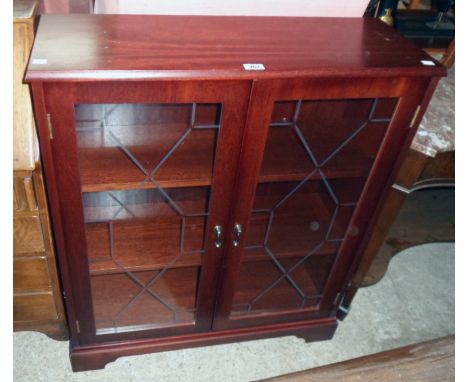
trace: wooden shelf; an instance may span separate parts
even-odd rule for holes
[[[310,175],[311,171],[309,172],[284,173],[274,173],[274,170],[266,174],[261,174],[259,177],[259,183],[290,182],[298,182],[303,180]],[[327,169],[324,176],[328,179],[357,178],[362,178],[368,175],[367,171],[354,170],[352,169],[347,170],[331,169]],[[313,174],[307,179],[314,180],[321,180],[322,178],[319,172],[317,171]]]
[[[264,247],[248,247],[244,249],[242,257],[242,262],[272,261],[271,257],[268,254]],[[311,256],[336,256],[340,243],[336,242],[329,242],[324,244]],[[286,252],[274,253],[272,252],[275,258],[279,260],[288,259],[296,259],[297,262],[302,258],[308,255],[311,252],[303,251],[284,251]]]
[[[111,220],[135,219],[150,218],[182,216],[197,216],[206,215],[206,211],[208,211],[210,198],[210,187],[194,187],[188,188],[167,189],[163,194],[160,190],[151,189],[129,190],[121,190],[104,192],[88,193],[83,194],[84,211],[86,223],[92,223],[107,222]]]
[[[113,242],[113,258],[111,254],[110,235],[109,223],[86,223],[86,231],[89,259],[90,273],[94,275],[134,272],[192,267],[200,266],[202,261],[205,218],[187,218],[185,230],[184,252],[180,252],[181,219],[173,217],[154,218],[114,221],[112,230]],[[271,260],[264,248],[257,247],[244,250],[242,261],[247,262],[262,262]],[[286,244],[283,250],[273,252],[277,259],[300,259],[311,251],[290,251]],[[340,242],[330,242],[325,244],[312,256],[334,256],[337,252]]]
[[[110,255],[109,228],[106,223],[87,224],[86,230],[89,256],[90,271],[92,275],[158,270],[166,268],[180,268],[200,266],[202,259],[202,250],[180,253],[179,248],[179,225],[175,222],[168,222],[164,225],[154,219],[148,219],[137,223],[127,221],[123,224],[119,222],[114,223],[114,261]],[[242,262],[272,261],[263,247],[247,248],[244,252]],[[191,242],[186,246],[201,246],[204,227],[200,223],[198,226],[192,225],[189,232],[186,236]],[[312,256],[334,256],[340,243],[326,243]],[[286,251],[279,253],[274,253],[275,257],[279,259],[299,259],[308,253],[304,251]],[[145,228],[144,234],[139,232],[144,224]]]
[[[112,193],[113,198],[107,193],[89,193],[84,196],[87,242],[90,270],[91,274],[104,274],[164,269],[165,267],[176,268],[201,266],[207,217],[202,213],[208,210],[209,189],[205,187],[171,190],[170,196],[186,216],[179,215],[157,190],[117,191]],[[314,256],[331,255],[336,254],[341,243],[339,240],[326,242],[327,238],[331,240],[342,238],[354,210],[353,206],[340,207],[330,228],[336,207],[321,182],[311,181],[296,191],[294,196],[275,211],[266,245],[277,258],[294,258],[305,256],[319,244],[324,243]],[[252,215],[246,239],[246,247],[252,247],[244,252],[243,262],[271,261],[263,247],[268,226],[270,212],[265,208],[270,208],[287,194],[293,188],[294,183],[272,183],[258,186],[255,204],[256,211]],[[357,195],[364,180],[352,178],[338,181],[337,185],[346,184],[346,188],[334,187],[351,198],[353,189]],[[111,252],[111,223],[112,225],[112,255]],[[183,235],[183,248],[180,247]]]
[[[298,138],[290,128],[270,128],[267,145],[266,146],[260,174],[260,182],[293,181],[302,180],[311,174],[316,168]],[[340,156],[332,159],[323,166],[322,170],[324,174],[328,179],[353,177],[368,177],[372,163],[372,154],[358,149],[355,149],[348,153],[343,150],[348,155]],[[320,179],[320,174],[317,170],[309,179]]]
[[[108,190],[155,188],[155,184],[148,180],[145,174],[115,142],[108,138],[104,139],[100,132],[84,132],[78,134],[78,153],[81,177],[82,192],[94,192]],[[183,141],[164,162],[152,178],[163,188],[204,186],[211,185],[216,144],[217,131],[213,129],[196,129],[191,131]],[[163,159],[176,142],[180,135],[167,140],[170,144],[163,144],[156,140],[152,136],[148,136],[148,142],[134,142],[124,146],[145,170],[149,174]],[[139,126],[130,126],[134,130],[138,130]],[[168,134],[164,134],[165,142]],[[129,125],[124,127],[129,129]]]
[[[83,192],[94,192],[112,190],[149,189],[156,188],[155,184],[147,179],[145,183],[146,176],[119,147],[107,147],[100,133],[86,132],[81,139],[80,147],[78,151]],[[216,131],[212,129],[198,129],[188,135],[185,142],[179,146],[153,177],[159,186],[163,188],[210,186],[212,182]],[[297,138],[286,129],[272,129],[266,150],[259,179],[260,183],[270,182],[299,181],[307,177],[315,168]],[[343,160],[336,161],[332,160],[321,169],[328,179],[332,179],[368,176],[372,161],[367,153],[355,150]],[[150,173],[169,147],[159,147],[155,144],[131,147],[128,150],[137,158],[142,165],[146,165],[146,171]],[[317,170],[309,179],[320,179],[321,175]],[[97,135],[94,138],[88,135]]]
[[[171,199],[170,203],[158,190],[138,190],[90,193],[84,194],[86,231],[90,270],[92,274],[112,273],[155,269],[162,269],[169,265],[174,268],[200,265],[206,222],[210,190],[206,187],[171,189],[167,194]],[[111,233],[112,235],[112,256],[111,253]]]
[[[86,225],[89,265],[91,274],[98,274],[121,273],[127,271],[159,270],[167,267],[174,268],[197,266],[201,265],[201,256],[203,248],[205,217],[187,218],[184,233],[183,253],[181,249],[181,238],[182,219],[178,217],[165,217],[163,218],[154,218],[116,221],[112,223],[112,248],[113,256],[111,255],[110,230],[108,223],[92,223]]]

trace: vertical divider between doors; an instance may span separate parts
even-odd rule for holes
[[[206,255],[202,261],[202,273],[200,277],[201,282],[197,294],[197,315],[196,319],[199,331],[209,331],[212,327],[216,299],[216,295],[222,261],[225,254],[230,235],[229,228],[229,217],[231,204],[234,194],[234,186],[236,179],[237,161],[241,147],[251,88],[251,81],[236,81],[225,84],[230,89],[223,99],[223,107],[220,136],[218,140],[215,157],[216,161],[213,178],[211,203],[205,238]],[[213,229],[216,224],[222,225],[222,247],[214,248],[215,235]]]
[[[231,212],[228,225],[229,229],[228,235],[229,239],[226,243],[225,254],[223,261],[218,288],[217,299],[213,324],[213,330],[219,330],[227,328],[237,280],[241,263],[243,245],[248,229],[249,219],[253,204],[257,182],[261,167],[265,145],[267,139],[269,123],[273,106],[272,90],[274,82],[266,80],[253,80],[244,132],[239,158],[239,162],[231,207]],[[234,225],[238,223],[243,225],[244,232],[238,246],[234,246],[232,242]]]

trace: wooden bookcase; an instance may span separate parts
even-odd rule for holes
[[[297,335],[309,341],[332,338],[341,301],[359,260],[382,197],[386,194],[439,78],[445,74],[445,69],[377,19],[95,15],[48,15],[42,17],[26,78],[32,84],[37,122],[72,337],[71,359],[74,370],[98,369],[118,356],[282,335]],[[261,64],[251,71],[243,64]]]

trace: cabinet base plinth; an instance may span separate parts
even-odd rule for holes
[[[332,338],[337,326],[337,322],[334,318],[261,326],[253,328],[233,329],[203,333],[195,333],[171,337],[166,337],[147,340],[140,340],[112,343],[108,343],[89,346],[71,346],[70,358],[73,371],[81,371],[101,369],[108,363],[114,361],[120,357],[195,347],[267,338],[293,335],[302,338],[307,342],[325,340]]]

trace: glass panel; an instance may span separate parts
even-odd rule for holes
[[[208,213],[217,137],[221,118],[221,104],[80,104],[75,107],[79,163],[80,167],[92,298],[96,330],[97,334],[115,333],[195,323],[196,299]]]
[[[276,103],[273,112],[260,177],[243,255],[239,279],[237,280],[231,317],[235,318],[293,310],[318,309],[324,287],[340,247],[348,230],[351,219],[392,116],[397,99],[359,99],[355,100],[301,101],[284,101]],[[357,228],[349,229],[350,236],[358,234]]]

